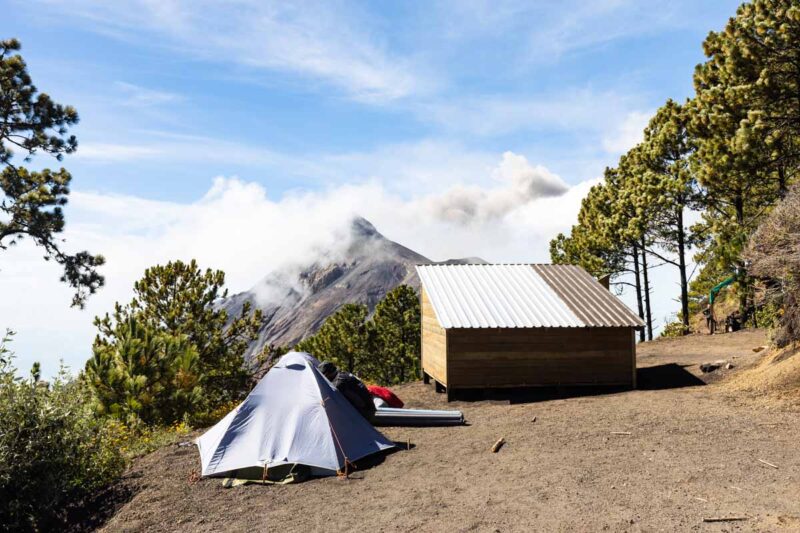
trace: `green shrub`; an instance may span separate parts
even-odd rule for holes
[[[36,379],[17,377],[12,357],[6,346],[11,336],[7,334],[0,344],[0,503],[0,528],[11,530],[41,530],[57,528],[65,508],[115,480],[126,466],[121,444],[125,436],[124,426],[94,416],[87,389],[78,381],[70,379],[63,368],[57,378],[49,385]]]
[[[782,299],[775,298],[767,300],[763,305],[756,308],[754,315],[748,323],[747,326],[756,326],[773,330],[779,326],[783,314]]]
[[[677,319],[666,324],[662,330],[660,336],[663,337],[680,337],[684,335],[683,324],[681,320]]]
[[[181,421],[168,426],[148,426],[143,424],[132,428],[121,425],[123,432],[123,440],[121,450],[127,459],[133,459],[147,454],[155,450],[170,444],[186,439],[193,429],[185,422]]]

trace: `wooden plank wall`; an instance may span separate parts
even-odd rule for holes
[[[632,328],[532,328],[528,329],[452,329],[447,331],[447,388],[467,388],[572,385],[614,385],[635,386],[635,371],[631,371],[632,361],[635,370],[635,349]]]
[[[447,331],[440,326],[432,306],[424,288],[421,288],[421,317],[422,323],[421,354],[423,371],[444,385],[447,383],[447,363],[446,359],[447,349]]]

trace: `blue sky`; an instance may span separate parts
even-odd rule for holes
[[[252,1],[3,1],[0,35],[19,38],[35,84],[59,101],[79,108],[79,152],[63,161],[74,176],[74,198],[68,210],[68,245],[100,251],[109,258],[107,289],[83,312],[68,310],[68,298],[51,265],[39,266],[36,252],[25,248],[3,257],[0,290],[25,292],[25,305],[0,304],[0,324],[20,331],[16,345],[22,366],[37,358],[49,363],[62,356],[74,367],[85,361],[91,337],[91,317],[130,297],[130,285],[148,263],[176,256],[198,258],[227,272],[232,291],[247,288],[268,271],[306,258],[326,240],[321,235],[352,213],[364,214],[389,236],[437,260],[452,256],[483,256],[491,260],[546,260],[548,238],[572,225],[580,198],[602,171],[638,140],[648,117],[666,98],[683,99],[691,95],[693,67],[703,59],[701,43],[708,31],[722,28],[739,3],[726,1],[446,2],[303,3]],[[43,329],[35,315],[44,305],[54,310],[56,324]],[[672,286],[657,297],[664,318],[674,307]],[[217,220],[204,231],[202,221]]]

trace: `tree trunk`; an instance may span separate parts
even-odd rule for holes
[[[685,241],[686,237],[683,222],[683,205],[679,205],[677,213],[678,245],[678,256],[680,280],[681,300],[681,315],[683,328],[682,332],[684,336],[690,332],[689,321],[688,283],[687,277],[685,256],[686,252],[685,247]]]
[[[788,190],[787,185],[785,166],[781,163],[778,168],[778,193],[780,198],[784,198]]]
[[[736,220],[740,227],[744,227],[744,200],[743,195],[740,190],[736,195],[734,199],[734,204]]]
[[[639,255],[637,243],[633,243],[633,257],[635,281],[636,297],[638,309],[638,314],[641,319],[644,320],[644,311],[642,299],[642,294],[639,263]],[[639,339],[641,343],[645,340],[645,329],[643,328],[639,330]]]
[[[642,258],[642,269],[644,285],[643,289],[644,291],[645,308],[647,332],[647,336],[648,340],[653,340],[652,322],[652,318],[650,296],[650,288],[646,255],[645,239],[643,235],[641,244]]]

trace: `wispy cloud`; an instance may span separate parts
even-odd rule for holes
[[[616,127],[607,131],[602,140],[602,145],[607,152],[617,154],[622,154],[642,141],[643,137],[643,132],[654,112],[631,111],[618,123]]]
[[[103,162],[126,162],[163,157],[168,154],[163,147],[154,145],[119,144],[111,143],[90,143],[81,143],[78,150],[73,157],[80,160]]]
[[[275,175],[284,177],[301,176],[326,187],[348,182],[357,183],[376,181],[401,194],[411,195],[461,184],[486,184],[491,178],[491,173],[497,161],[498,153],[468,148],[458,142],[434,138],[427,138],[401,143],[389,143],[364,151],[333,152],[322,150],[304,150],[298,153],[283,152],[255,143],[190,134],[181,134],[156,130],[129,130],[130,139],[111,142],[83,141],[72,157],[83,162],[99,165],[109,165],[123,162],[130,165],[149,162],[182,162],[194,164],[213,163],[256,169],[256,173],[266,179]]]
[[[236,0],[220,3],[209,0],[124,0],[109,2],[102,0],[77,0],[67,3],[51,0],[39,0],[51,10],[58,9],[65,16],[78,19],[83,25],[99,33],[149,44],[155,35],[157,46],[167,46],[188,56],[280,73],[292,74],[338,87],[355,99],[378,103],[393,100],[426,91],[435,84],[434,77],[421,71],[411,58],[392,53],[379,37],[370,32],[371,23],[369,15],[351,6],[321,2],[293,2],[258,0]]]
[[[516,0],[439,0],[436,4],[436,11],[448,30],[445,34],[449,39],[467,42],[479,39],[484,42],[497,39],[514,45],[503,49],[512,57],[509,67],[516,68],[526,65],[554,62],[569,54],[608,43],[661,31],[686,28],[706,20],[698,14],[703,10],[702,2],[687,0],[664,2],[656,0],[566,0],[558,2],[536,2]]]
[[[519,97],[500,95],[469,97],[435,101],[417,105],[415,109],[418,115],[452,132],[466,132],[480,136],[497,136],[521,131],[538,132],[569,132],[599,135],[610,130],[616,131],[629,114],[642,106],[641,97],[633,94],[622,94],[612,90],[600,91],[588,88],[584,89],[566,89],[557,93],[549,93]]]
[[[117,81],[114,85],[123,96],[123,105],[138,107],[148,107],[177,102],[183,100],[182,96],[176,93],[166,91],[156,90],[121,81]]]
[[[190,135],[151,130],[133,131],[130,140],[123,140],[119,142],[94,142],[90,140],[81,142],[78,149],[73,157],[82,161],[99,164],[107,164],[124,162],[130,164],[155,161],[193,163],[208,163],[231,164],[261,168],[262,170],[278,168],[290,175],[318,176],[323,177],[327,174],[326,169],[313,159],[279,152],[261,145],[199,135]]]

